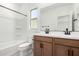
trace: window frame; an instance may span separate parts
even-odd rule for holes
[[[31,26],[31,22],[32,20],[36,20],[37,19],[38,21],[38,17],[32,18],[31,19],[32,14],[31,13],[32,11],[37,9],[38,11],[38,8],[34,8],[30,10],[30,29],[34,29],[34,30],[38,28],[32,28]]]

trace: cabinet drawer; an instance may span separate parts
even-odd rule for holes
[[[44,41],[47,42],[52,42],[52,37],[48,37],[42,36],[34,36],[34,40]]]
[[[79,47],[79,40],[71,39],[58,38],[54,38],[55,40],[55,44],[61,44],[70,46]]]

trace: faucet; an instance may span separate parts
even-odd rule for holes
[[[49,34],[49,30],[50,32],[49,27],[50,26],[43,26],[41,27],[46,29],[43,31],[47,34]]]
[[[71,34],[69,30],[67,29],[69,28],[66,28],[65,35],[70,35]]]

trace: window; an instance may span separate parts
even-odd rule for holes
[[[38,25],[38,10],[39,9],[35,8],[33,10],[32,8],[30,15],[31,13],[30,18],[30,25],[31,29],[37,29]]]

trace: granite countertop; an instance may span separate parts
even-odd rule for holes
[[[75,39],[79,40],[79,32],[72,32],[71,35],[65,35],[64,32],[52,32],[48,34],[43,33],[45,32],[39,32],[41,33],[37,33],[34,35],[42,36],[55,37],[62,38]]]

